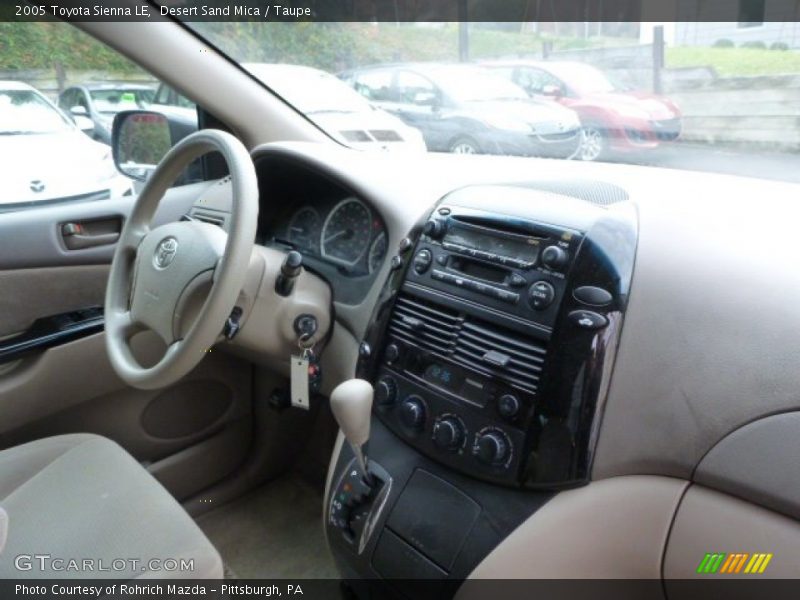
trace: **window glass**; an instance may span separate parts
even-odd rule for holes
[[[353,83],[355,89],[365,97],[376,102],[392,102],[395,98],[392,88],[392,72],[388,70],[372,70],[356,76]]]
[[[498,100],[505,100],[510,101],[527,99],[527,93],[514,83],[494,72],[467,65],[437,67],[431,71],[431,75],[435,80],[437,85],[449,96],[460,102],[476,102]]]
[[[423,106],[430,105],[437,98],[438,94],[437,90],[430,80],[416,73],[409,71],[399,71],[397,74],[396,86],[398,101],[402,103],[413,104]]]
[[[94,90],[90,92],[91,97],[95,108],[98,112],[109,114],[113,114],[125,110],[129,110],[146,109],[153,101],[155,93],[153,89],[126,88],[121,86],[119,88],[111,89]]]
[[[0,135],[11,136],[25,136],[31,134],[58,133],[71,131],[70,123],[63,116],[49,101],[36,91],[27,89],[4,89],[0,86]]]
[[[0,183],[0,212],[22,210],[44,204],[71,202],[85,202],[134,195],[137,184],[116,169],[110,146],[114,116],[121,110],[146,108],[152,100],[159,81],[136,65],[71,24],[63,22],[14,22],[0,24],[0,114],[0,153],[4,158]],[[85,112],[72,112],[73,107],[82,107]],[[196,130],[196,120],[185,133]],[[91,107],[87,90],[92,96]]]
[[[171,88],[163,84],[158,88],[157,95],[155,101],[156,103],[161,104],[167,105],[171,104],[170,96],[174,93]]]
[[[538,94],[542,94],[547,86],[554,86],[562,90],[563,86],[560,81],[548,73],[539,69],[521,68],[516,72],[515,82],[530,93]]]

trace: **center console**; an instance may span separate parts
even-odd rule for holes
[[[373,419],[392,453],[371,444],[371,451],[393,481],[393,491],[386,500],[381,522],[374,524],[371,552],[368,544],[358,549],[359,560],[345,562],[361,576],[404,577],[425,570],[395,571],[391,565],[404,561],[430,564],[444,579],[463,576],[505,535],[558,490],[588,482],[597,432],[630,287],[636,244],[636,216],[629,202],[603,207],[574,198],[522,187],[477,186],[457,190],[444,198],[415,233],[401,245],[361,349],[358,376],[374,383]],[[502,511],[509,531],[495,526],[491,535],[465,535],[463,523],[473,528],[484,518],[495,524],[500,517],[491,511]],[[438,544],[420,541],[421,531],[435,531],[436,540],[459,540],[458,550],[442,555]],[[449,505],[459,517],[447,518]]]

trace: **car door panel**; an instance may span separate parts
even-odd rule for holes
[[[0,340],[22,333],[30,327],[37,318],[78,310],[93,306],[102,306],[108,274],[108,265],[76,265],[67,267],[48,267],[7,270],[0,271]]]
[[[98,201],[42,205],[0,214],[0,271],[16,269],[73,265],[92,265],[110,263],[115,247],[111,244],[72,250],[66,247],[60,230],[64,224],[126,217],[134,200],[130,195]],[[155,216],[153,226],[176,220],[187,213],[192,204],[210,184],[201,182],[174,189],[167,193]]]
[[[104,334],[96,334],[21,361],[5,372],[0,368],[0,410],[4,416],[0,426],[0,441],[5,448],[36,439],[65,433],[90,432],[106,436],[116,441],[150,469],[177,498],[185,499],[228,475],[246,458],[251,436],[250,366],[222,352],[212,352],[188,375],[178,383],[162,390],[144,391],[127,387],[115,374],[106,356]],[[163,344],[151,333],[142,333],[131,341],[137,356],[142,363],[153,362],[163,353]]]
[[[195,370],[175,385],[162,390],[144,391],[128,387],[117,377],[106,356],[104,336],[102,332],[0,362],[0,447],[8,447],[43,437],[72,432],[91,432],[113,438],[147,466],[178,498],[185,499],[230,474],[247,456],[251,433],[251,366],[222,352],[209,352]],[[126,218],[134,201],[131,196],[100,201],[44,206],[2,214],[0,220],[0,345],[28,330],[37,319],[103,305],[108,270],[115,244],[69,249],[62,235],[62,225]],[[167,193],[155,217],[154,226],[181,218],[211,183],[200,183],[174,188]],[[164,344],[153,334],[145,331],[131,340],[141,364],[154,364],[164,352]]]

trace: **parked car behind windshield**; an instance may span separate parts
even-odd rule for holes
[[[584,160],[594,160],[606,157],[610,153],[654,149],[661,143],[677,140],[681,131],[681,114],[676,104],[667,98],[647,92],[632,90],[616,82],[601,70],[589,64],[567,61],[506,61],[483,63],[522,88],[533,98],[550,98],[577,112],[582,122],[581,148],[577,156]]]
[[[299,65],[255,63],[242,63],[244,67],[292,105],[307,116],[330,135],[346,145],[361,149],[371,149],[425,151],[426,147],[421,133],[398,118],[373,105],[334,76],[321,70]]]
[[[145,109],[152,103],[155,95],[155,89],[150,86],[129,84],[125,85],[100,83],[79,85],[68,88],[59,95],[58,104],[63,111],[72,116],[86,116],[94,122],[94,130],[90,137],[110,145],[111,137],[111,131],[114,117],[117,113],[124,110]]]
[[[416,63],[365,68],[341,73],[340,77],[373,103],[396,115],[422,132],[429,150],[469,154],[482,153],[569,158],[576,152],[579,140],[580,122],[575,112],[547,99],[539,100],[529,98],[524,90],[505,79],[479,67],[469,65]]]
[[[110,148],[87,137],[73,122],[42,94],[25,83],[4,81],[0,83],[0,161],[4,166],[5,175],[0,183],[0,210],[22,203],[87,199],[101,199],[123,194],[131,189],[131,181],[120,175],[115,167]]]
[[[416,129],[407,125],[400,119],[374,106],[334,76],[321,70],[298,65],[259,63],[242,63],[244,67],[271,89],[306,116],[329,135],[345,145],[364,150],[378,150],[424,152],[426,147],[422,134]],[[183,124],[193,119],[196,130],[196,108],[192,102],[162,83],[157,92],[154,108]]]

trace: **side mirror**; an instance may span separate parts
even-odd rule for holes
[[[70,112],[73,117],[80,116],[87,117],[88,115],[87,109],[81,105],[75,105],[70,108]]]
[[[166,116],[160,113],[148,111],[122,111],[115,116],[112,132],[112,149],[114,160],[118,170],[128,177],[140,181],[145,181],[172,146],[172,139],[169,121]]]
[[[555,98],[561,97],[563,94],[561,87],[557,85],[549,84],[551,85],[545,85],[542,89],[542,95]]]

